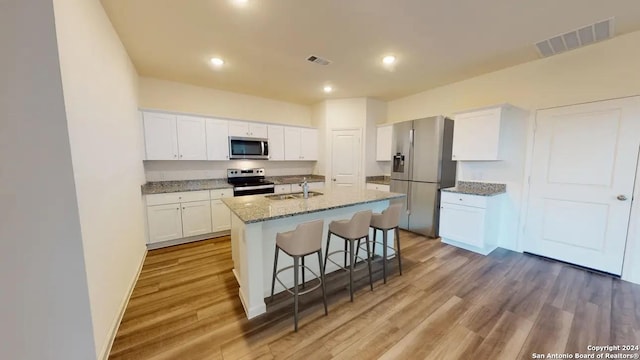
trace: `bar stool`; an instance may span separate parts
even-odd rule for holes
[[[387,244],[388,232],[390,230],[394,230],[397,247],[396,251],[398,260],[399,274],[402,275],[401,251],[400,247],[399,226],[399,221],[402,205],[403,204],[392,204],[380,214],[373,214],[370,223],[370,227],[374,229],[373,240],[373,246],[375,250],[375,244],[381,244],[375,240],[378,230],[383,231],[383,240],[382,244],[383,250],[383,276],[385,285],[387,281],[386,271],[387,263],[387,248],[395,249]]]
[[[328,315],[325,282],[325,272],[322,263],[321,246],[324,220],[317,220],[297,225],[295,230],[283,233],[277,233],[272,283],[271,296],[270,301],[273,300],[276,279],[285,289],[285,290],[294,296],[294,329],[297,333],[298,327],[298,297],[314,290],[322,285],[322,289],[325,315]],[[298,279],[300,267],[304,274],[305,269],[314,274],[319,282],[317,285],[300,293],[298,287],[299,283]],[[276,276],[281,272],[292,268],[294,271],[294,283],[293,292]],[[320,276],[308,267],[304,265],[304,261],[304,257],[317,252]],[[294,264],[279,270],[277,270],[278,257],[280,249],[293,258]],[[299,261],[301,257],[303,260],[303,264],[300,266]]]
[[[369,243],[369,227],[372,215],[371,210],[356,212],[350,220],[332,221],[329,225],[329,231],[327,237],[327,241],[323,268],[326,269],[326,265],[328,260],[344,270],[349,272],[349,283],[350,299],[353,303],[353,278],[354,266],[356,258],[356,254],[354,250],[355,242],[366,237],[367,250],[367,254],[370,254]],[[345,250],[339,250],[329,253],[331,235],[335,235],[345,240]],[[332,254],[345,252],[345,262],[344,267],[329,258]],[[367,260],[369,273],[369,278],[371,290],[373,291],[373,286],[371,264],[371,256],[367,256]],[[350,256],[349,269],[346,268],[346,258],[347,254]],[[350,248],[347,251],[347,242]]]

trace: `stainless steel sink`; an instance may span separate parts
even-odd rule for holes
[[[273,200],[279,200],[296,199],[300,199],[304,198],[304,196],[303,192],[298,192],[294,193],[276,194],[271,195],[267,195],[266,198]],[[313,191],[309,191],[308,194],[309,197],[313,197],[321,195],[323,195],[323,193]]]

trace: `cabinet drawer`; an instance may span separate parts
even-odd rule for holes
[[[171,193],[159,194],[152,194],[146,196],[146,201],[148,206],[157,205],[177,203],[185,202],[198,201],[209,200],[209,191],[206,190],[202,191],[180,192]]]
[[[479,208],[486,208],[488,198],[484,196],[464,194],[447,192],[442,191],[441,196],[441,203],[445,203],[476,207]]]
[[[217,199],[233,197],[233,189],[231,188],[223,188],[225,189],[220,189],[210,190],[210,198],[213,200]]]

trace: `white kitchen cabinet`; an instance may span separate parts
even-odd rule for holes
[[[208,160],[229,160],[229,143],[228,139],[229,129],[227,120],[211,119],[206,119],[206,135],[207,157]]]
[[[366,183],[366,188],[372,190],[384,191],[389,192],[390,190],[390,185],[377,184],[373,183]]]
[[[390,125],[383,126],[379,126],[377,129],[376,155],[376,161],[391,161],[392,151],[392,130],[394,128]]]
[[[182,208],[182,217],[183,237],[187,237],[211,233],[212,229],[211,205],[209,200],[205,200],[203,201],[189,202],[181,204]]]
[[[290,184],[282,184],[278,185],[275,185],[275,189],[274,189],[276,194],[285,193],[291,193],[292,191],[292,185]]]
[[[285,151],[284,128],[283,126],[269,125],[268,130],[269,160],[284,160],[285,155],[284,152]]]
[[[170,204],[150,206],[147,207],[147,212],[149,231],[149,242],[152,243],[182,238],[182,221],[180,204]]]
[[[318,159],[318,131],[315,129],[311,129],[291,127],[285,127],[284,131],[285,149],[285,160],[297,160],[314,161]]]
[[[206,160],[207,158],[206,136],[205,127],[205,119],[203,118],[188,116],[177,116],[177,130],[178,138],[179,160]]]
[[[149,243],[154,243],[205,234],[212,232],[210,197],[209,191],[194,191],[146,195],[147,211],[147,217],[149,229]]]
[[[285,154],[285,160],[301,160],[301,128],[285,127],[284,130]]]
[[[233,189],[219,189],[210,191],[211,201],[211,218],[212,228],[213,232],[223,231],[231,229],[231,213],[229,209],[220,199],[225,198],[233,197]]]
[[[452,156],[452,160],[457,161],[489,161],[502,160],[505,158],[507,149],[505,145],[508,139],[504,137],[511,125],[520,121],[527,116],[527,112],[523,110],[504,103],[503,105],[472,111],[455,114]]]
[[[205,119],[191,116],[179,116],[167,114],[145,112],[143,115],[143,120],[145,139],[146,160],[206,160],[207,156],[206,147],[205,124]]]
[[[268,132],[266,124],[253,123],[238,121],[229,121],[229,126],[228,130],[229,132],[229,136],[243,137],[266,138],[268,137]]]
[[[481,196],[447,192],[441,192],[439,235],[444,243],[459,247],[485,255],[494,250],[497,246],[499,231],[500,206],[502,195],[488,196]]]
[[[145,143],[146,157],[147,160],[178,160],[178,139],[175,115],[155,113],[143,112],[143,122]]]
[[[314,161],[318,159],[318,131],[315,129],[302,129],[301,134],[301,159],[306,161],[310,160],[314,160]]]

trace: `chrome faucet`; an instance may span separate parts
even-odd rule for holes
[[[303,198],[308,199],[309,195],[308,193],[309,191],[309,187],[307,181],[305,176],[303,179],[303,182],[299,185],[302,186],[303,194]]]

